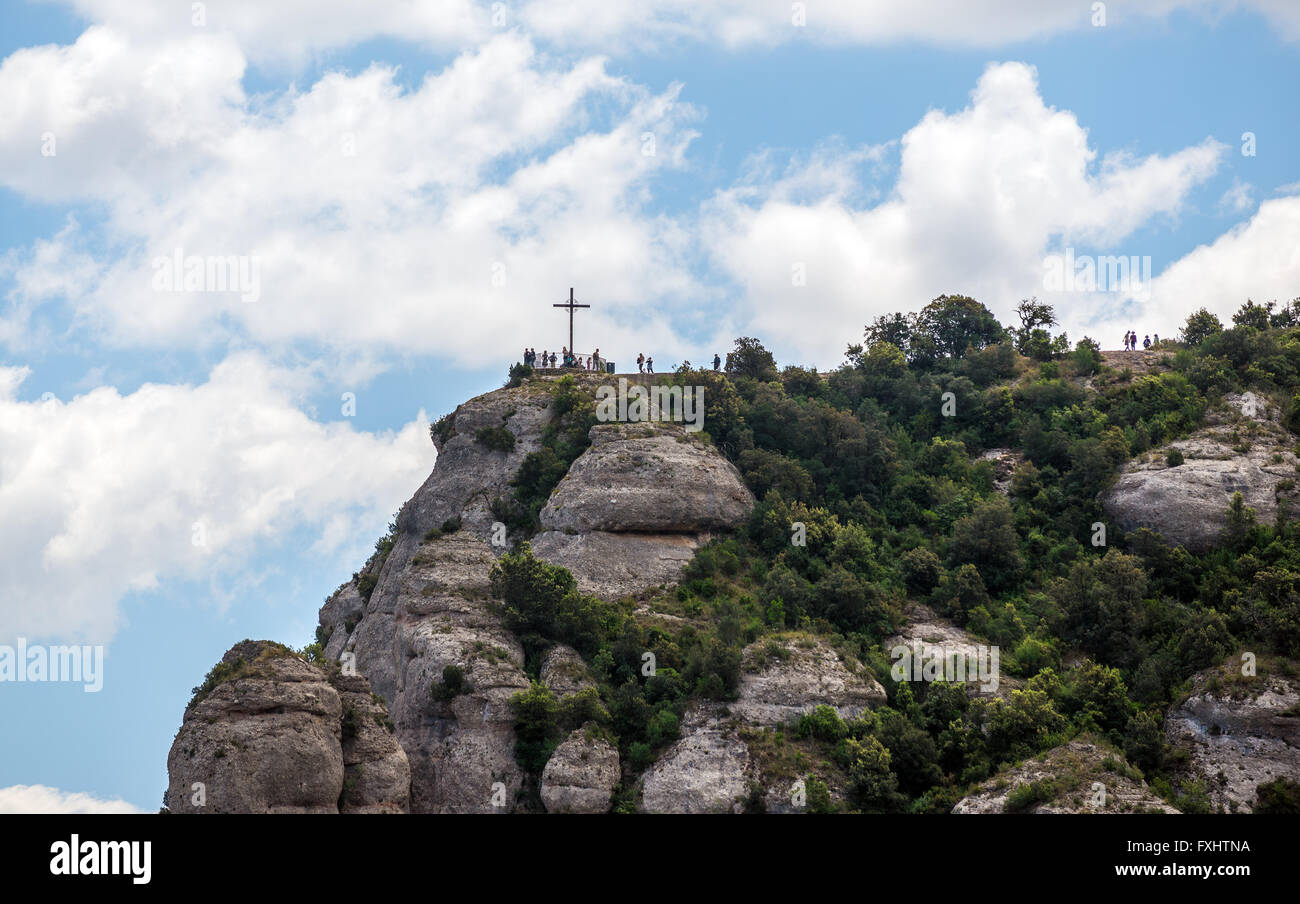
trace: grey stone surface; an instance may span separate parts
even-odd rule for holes
[[[589,739],[585,727],[574,731],[553,752],[544,769],[541,780],[540,795],[548,813],[597,814],[609,812],[613,792],[619,783],[621,774],[617,749],[603,739]]]

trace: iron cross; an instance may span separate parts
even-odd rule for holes
[[[569,299],[567,303],[553,304],[553,307],[562,308],[567,308],[569,312],[570,328],[570,339],[568,349],[571,354],[576,354],[574,346],[573,335],[573,318],[574,310],[578,308],[590,308],[590,304],[576,304],[574,300],[574,291],[571,286]]]

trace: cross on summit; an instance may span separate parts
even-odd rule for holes
[[[567,308],[569,312],[570,330],[570,335],[568,348],[569,354],[574,354],[573,325],[573,315],[576,308],[591,308],[590,304],[576,304],[574,300],[574,291],[571,286],[569,300],[565,303],[553,304],[553,307],[562,308]]]

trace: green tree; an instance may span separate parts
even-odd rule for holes
[[[1261,331],[1269,329],[1270,325],[1270,317],[1275,304],[1270,302],[1265,305],[1256,304],[1252,300],[1248,299],[1232,317],[1234,324],[1239,327],[1246,327]]]
[[[728,374],[741,377],[746,377],[765,382],[779,379],[774,357],[757,338],[741,337],[735,340],[735,349],[727,353],[725,369]]]
[[[1210,336],[1222,332],[1223,326],[1219,318],[1205,308],[1202,308],[1188,316],[1182,332],[1182,341],[1191,346],[1199,346]]]
[[[961,358],[969,346],[977,350],[998,342],[1005,336],[1005,330],[990,311],[982,304],[969,297],[943,295],[933,300],[918,315],[917,330],[929,339],[937,357]]]
[[[996,591],[1009,588],[1015,584],[1025,564],[1019,550],[1019,543],[1010,506],[1004,497],[996,495],[977,505],[972,514],[956,522],[949,548],[949,560],[952,565],[970,564],[977,567],[986,585]]]

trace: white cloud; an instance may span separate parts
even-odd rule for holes
[[[1182,324],[1189,312],[1206,307],[1226,322],[1248,297],[1261,303],[1273,300],[1285,303],[1300,295],[1300,197],[1293,196],[1264,201],[1250,220],[1239,225],[1210,244],[1198,247],[1167,268],[1153,283],[1150,311],[1164,322]]]
[[[134,814],[144,812],[120,799],[104,800],[83,792],[69,792],[43,785],[16,785],[0,788],[0,814]]]
[[[355,76],[329,73],[307,90],[253,102],[241,90],[242,58],[230,42],[217,36],[178,38],[161,46],[136,43],[110,28],[91,28],[73,47],[20,50],[0,70],[0,119],[16,124],[0,135],[0,181],[31,197],[102,200],[108,212],[103,226],[66,232],[30,260],[11,264],[20,277],[4,336],[19,337],[32,307],[50,296],[30,291],[51,261],[108,248],[66,296],[80,322],[118,344],[222,343],[237,335],[264,346],[308,340],[341,349],[376,348],[435,354],[474,364],[502,360],[501,348],[536,344],[540,323],[558,337],[558,318],[548,305],[582,277],[579,291],[600,301],[589,320],[608,347],[633,334],[625,310],[668,297],[699,296],[680,260],[686,237],[674,222],[644,214],[649,181],[659,170],[682,167],[696,111],[677,100],[677,85],[658,95],[607,74],[599,58],[556,66],[519,35],[499,35],[408,92],[397,85],[393,69],[376,65]],[[257,258],[261,269],[261,300],[249,305],[236,294],[155,292],[153,262],[177,250],[188,255]],[[47,127],[58,137],[58,156],[42,159],[34,136]],[[603,106],[613,113],[596,118],[588,111]]]
[[[1190,189],[1214,173],[1224,147],[1211,139],[1168,156],[1155,155],[1139,160],[1116,154],[1099,160],[1074,114],[1046,106],[1038,92],[1034,68],[1018,62],[990,65],[974,90],[970,106],[954,114],[933,110],[902,138],[898,182],[882,203],[867,207],[850,201],[851,180],[819,178],[827,188],[820,198],[796,203],[789,200],[789,177],[720,193],[708,210],[704,232],[718,262],[741,288],[749,309],[742,314],[759,336],[777,337],[801,359],[830,365],[876,314],[913,309],[941,293],[960,292],[982,300],[1006,322],[1017,300],[1035,293],[1056,307],[1063,324],[1072,331],[1097,323],[1097,308],[1111,299],[1074,295],[1046,295],[1042,284],[1044,255],[1069,247],[1110,247],[1156,216],[1177,214]],[[792,268],[803,265],[807,285],[792,286]]]
[[[407,40],[434,49],[461,46],[516,27],[559,47],[610,50],[657,48],[669,43],[702,42],[734,49],[797,42],[868,46],[915,41],[947,46],[991,47],[1095,28],[1093,4],[1087,0],[987,0],[978,4],[948,0],[810,0],[802,6],[802,25],[791,0],[527,0],[502,4],[491,0],[279,0],[223,0],[206,4],[206,26],[193,26],[190,4],[151,0],[63,0],[92,21],[116,25],[138,34],[177,38],[199,33],[232,35],[255,61],[301,63],[321,52],[381,36]],[[1233,10],[1261,13],[1290,40],[1300,37],[1300,9],[1290,0],[1112,0],[1106,4],[1105,28],[1150,28],[1175,10],[1213,19]]]
[[[1217,207],[1220,213],[1233,214],[1243,213],[1254,204],[1254,190],[1251,184],[1234,179],[1232,186],[1224,192],[1219,201]]]
[[[127,396],[105,386],[68,401],[17,401],[16,391],[29,374],[26,368],[0,367],[0,565],[0,636],[55,637],[107,643],[119,622],[118,602],[129,590],[153,588],[168,578],[203,578],[242,572],[256,549],[301,530],[319,537],[313,554],[351,553],[361,524],[381,523],[427,474],[435,457],[423,411],[397,433],[358,433],[347,422],[319,423],[301,412],[298,400],[314,379],[312,373],[272,367],[255,354],[235,354],[214,369],[206,382],[195,386],[146,384]]]

